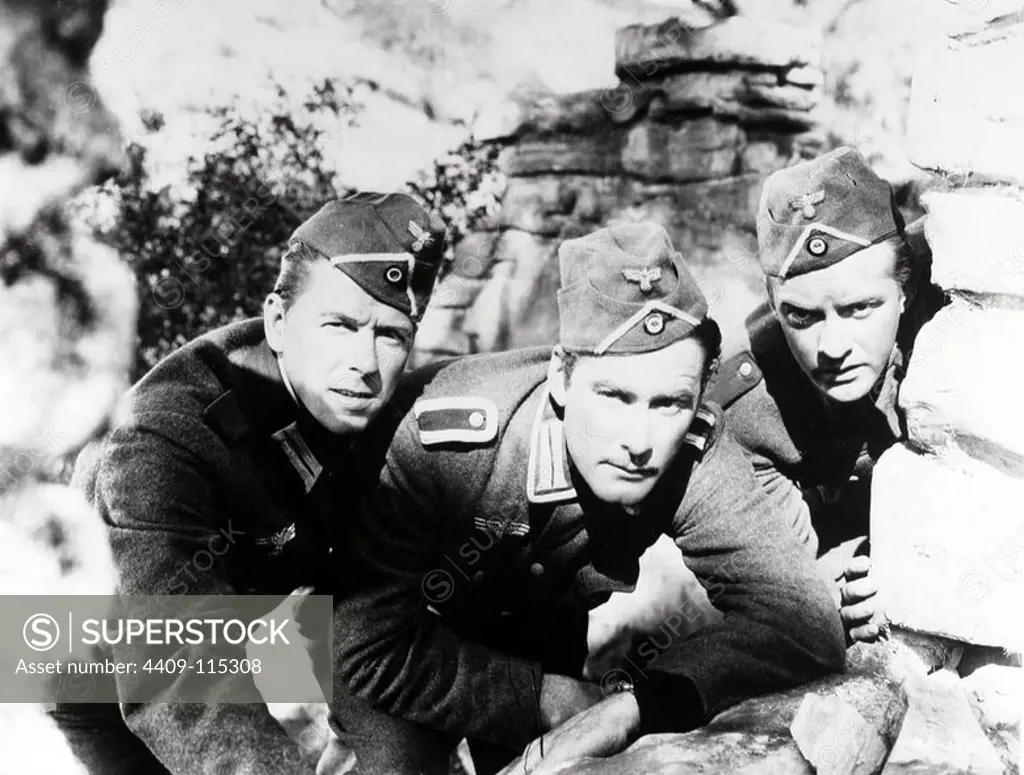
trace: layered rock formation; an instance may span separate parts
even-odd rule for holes
[[[499,211],[456,245],[454,266],[441,284],[416,340],[420,359],[553,342],[557,331],[557,244],[617,220],[653,220],[664,225],[700,277],[714,315],[736,324],[760,294],[761,282],[755,256],[754,215],[761,185],[766,174],[821,151],[825,139],[817,129],[815,108],[821,95],[820,42],[817,35],[772,22],[732,17],[699,29],[674,18],[657,25],[625,27],[617,35],[615,87],[567,95],[530,95],[507,100],[482,113],[473,129],[476,139],[500,146],[499,165],[507,180]]]

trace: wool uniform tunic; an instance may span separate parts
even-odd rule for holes
[[[375,423],[356,437],[333,435],[303,408],[281,374],[277,355],[266,341],[262,319],[231,325],[199,338],[164,359],[130,390],[122,419],[103,440],[86,449],[77,462],[73,481],[107,524],[122,595],[288,595],[299,587],[314,586],[327,593],[335,529],[366,480],[357,472],[377,459],[371,445],[391,433]],[[251,675],[218,675],[216,690],[233,699],[249,698],[251,703],[96,705],[62,704],[53,713],[84,761],[97,773],[246,773],[250,775],[313,774],[314,768],[269,713]],[[289,247],[299,243],[346,275],[369,296],[418,322],[426,309],[444,251],[445,227],[405,193],[358,192],[327,203],[293,232]],[[165,688],[171,693],[195,680],[176,675]],[[188,646],[173,655],[194,660],[204,652]],[[121,697],[131,676],[119,675],[118,692]],[[194,618],[217,618],[206,606]],[[233,656],[245,658],[241,644]]]
[[[200,337],[160,363],[129,393],[126,417],[103,441],[85,452],[76,465],[73,485],[81,488],[106,523],[119,575],[118,592],[127,595],[287,595],[299,586],[324,586],[330,567],[335,521],[344,516],[344,501],[335,498],[334,489],[352,475],[351,451],[333,440],[293,400],[281,380],[275,358],[264,338],[262,320],[249,320]],[[250,697],[252,704],[60,705],[56,714],[62,726],[97,731],[94,742],[99,756],[110,755],[110,772],[201,772],[312,773],[312,766],[301,763],[297,748],[269,713],[250,676],[240,674],[211,677],[232,697]],[[201,652],[187,647],[175,656],[195,659]],[[203,609],[195,612],[202,619],[210,612]],[[243,644],[235,656],[245,658]]]
[[[795,539],[788,520],[771,509],[739,447],[722,428],[720,409],[702,404],[680,451],[636,514],[598,501],[574,472],[567,455],[562,425],[546,389],[549,348],[463,358],[432,369],[419,398],[398,426],[371,506],[350,524],[340,571],[345,592],[335,603],[336,687],[353,691],[385,711],[450,733],[519,748],[539,733],[538,692],[545,671],[579,676],[585,659],[587,613],[614,592],[634,589],[640,554],[663,533],[670,536],[724,618],[688,638],[634,658],[626,668],[633,676],[645,731],[679,731],[698,725],[724,708],[754,694],[787,688],[842,668],[845,653],[838,614],[811,558]]]
[[[927,315],[907,316],[886,370],[871,394],[851,404],[828,403],[795,362],[776,318],[766,306],[759,309],[747,320],[748,348],[724,359],[709,390],[709,397],[724,406],[727,426],[751,461],[758,481],[778,510],[794,517],[794,529],[812,554],[823,554],[845,543],[868,534],[871,474],[879,455],[906,435],[905,419],[896,401],[916,333],[936,306],[931,304]]]
[[[728,426],[753,463],[758,480],[780,512],[797,515],[794,527],[812,553],[834,552],[827,570],[834,579],[842,574],[848,554],[858,549],[868,533],[871,471],[880,454],[907,433],[898,401],[898,394],[918,332],[944,302],[941,291],[930,284],[930,251],[924,236],[924,218],[905,226],[888,183],[877,176],[855,150],[843,147],[815,159],[772,173],[764,185],[757,216],[759,260],[767,277],[780,284],[793,277],[825,269],[840,262],[856,263],[862,250],[898,238],[908,254],[911,280],[889,361],[872,390],[858,401],[838,402],[826,398],[801,369],[791,351],[777,317],[766,303],[748,317],[746,346],[725,357],[709,389],[709,397],[724,407]]]

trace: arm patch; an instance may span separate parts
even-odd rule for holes
[[[425,446],[452,443],[485,444],[496,438],[498,422],[498,411],[494,402],[484,397],[461,397],[453,397],[421,400],[416,402],[413,409],[418,426],[420,443]]]

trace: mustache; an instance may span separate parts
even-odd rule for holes
[[[603,462],[632,474],[648,475],[654,475],[659,472],[659,468],[650,466],[636,466],[630,463],[612,459],[607,459]]]
[[[846,373],[860,367],[862,364],[856,363],[851,364],[822,366],[815,367],[813,373],[818,376],[833,376]]]

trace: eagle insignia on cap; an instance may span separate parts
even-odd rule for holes
[[[822,189],[817,191],[799,196],[789,201],[789,207],[793,210],[799,210],[804,218],[811,219],[817,215],[815,205],[821,204],[825,199],[825,191]]]
[[[431,243],[433,239],[432,235],[426,230],[413,221],[409,221],[408,226],[408,231],[415,240],[412,246],[413,252],[418,252]]]
[[[653,312],[645,318],[643,322],[643,327],[646,332],[651,335],[655,335],[659,334],[664,330],[665,324],[664,316],[658,312]]]
[[[650,293],[653,289],[652,283],[658,282],[662,276],[661,267],[655,267],[651,268],[643,267],[628,267],[621,270],[625,281],[639,283],[639,290],[643,293]]]

